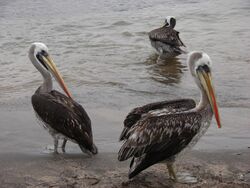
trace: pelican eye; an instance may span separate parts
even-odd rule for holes
[[[206,73],[210,73],[211,72],[209,66],[205,64],[203,65],[201,65],[196,69],[200,71],[205,71]]]
[[[49,56],[48,55],[48,53],[44,50],[41,51],[41,55],[43,55],[45,57]]]
[[[43,55],[44,57],[48,56],[48,53],[46,51],[42,50],[41,52],[37,53],[37,55],[36,56],[39,61],[43,66],[44,67],[48,70],[48,69],[45,62],[44,61],[42,57]]]
[[[208,65],[203,65],[203,67],[202,67],[205,72],[208,73],[210,72],[210,67],[209,69]]]

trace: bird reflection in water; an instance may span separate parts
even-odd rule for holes
[[[183,72],[187,70],[187,68],[184,63],[182,63],[180,58],[176,57],[164,59],[158,59],[158,55],[156,54],[152,54],[152,55],[148,57],[145,63],[149,65],[148,70],[150,74],[152,79],[158,82],[171,85],[172,84],[178,84],[180,81],[181,76]]]

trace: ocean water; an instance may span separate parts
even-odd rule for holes
[[[187,51],[198,50],[206,51],[213,61],[213,79],[218,102],[221,110],[222,123],[223,129],[217,130],[214,122],[197,149],[227,149],[244,148],[250,145],[249,115],[250,109],[250,54],[250,1],[240,0],[199,1],[195,0],[153,0],[149,1],[143,0],[133,1],[111,0],[107,1],[89,0],[42,1],[34,0],[0,0],[0,6],[0,121],[0,152],[39,152],[44,145],[53,143],[48,134],[37,125],[31,105],[30,98],[42,81],[42,77],[27,58],[28,50],[32,42],[44,42],[50,48],[50,53],[67,84],[75,100],[82,104],[89,113],[92,120],[95,139],[102,151],[116,151],[119,146],[117,142],[124,118],[131,109],[137,106],[156,101],[179,98],[193,98],[199,101],[199,92],[188,70],[186,63],[186,55],[182,55],[164,64],[156,64],[157,56],[148,39],[147,32],[163,25],[165,16],[174,15],[177,20],[176,28],[180,33],[180,37],[187,47]],[[55,88],[59,89],[56,83]]]

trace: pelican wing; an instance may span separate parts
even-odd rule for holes
[[[197,113],[193,112],[189,112],[187,113],[181,113],[173,114],[158,116],[147,116],[138,121],[135,125],[131,127],[127,134],[128,138],[127,139],[121,148],[119,152],[119,160],[125,160],[133,156],[138,157],[146,153],[151,152],[159,151],[159,147],[162,148],[162,146],[171,146],[173,143],[175,149],[179,141],[184,144],[181,148],[185,147],[197,132],[199,128],[199,124],[201,120],[201,116]],[[169,149],[169,153],[172,155],[177,154]],[[183,141],[189,141],[186,143]],[[162,149],[166,149],[165,147]]]
[[[149,36],[150,40],[163,42],[164,43],[168,44],[172,46],[177,46],[177,47],[181,46],[185,46],[183,42],[181,40],[179,36],[179,32],[169,27],[163,27],[156,29],[149,32]]]
[[[36,92],[32,97],[32,104],[35,111],[41,120],[48,126],[49,126],[56,131],[72,140],[76,141],[78,144],[91,151],[92,151],[93,143],[91,124],[90,118],[88,116],[86,112],[81,105],[57,91],[54,90],[49,93],[42,93]]]
[[[143,170],[154,164],[164,160],[170,160],[177,154],[187,146],[198,132],[201,124],[201,115],[195,112],[186,112],[182,113],[172,114],[167,115],[157,116],[147,116],[140,120],[128,131],[127,135],[127,139],[122,146],[118,154],[118,160],[122,161],[127,159],[133,157],[130,167],[130,177],[134,176]]]
[[[169,114],[174,113],[180,111],[185,111],[195,107],[195,101],[191,99],[182,99],[178,100],[164,101],[152,103],[133,109],[127,116],[124,121],[124,128],[120,136],[120,141],[126,139],[127,135],[127,133],[131,127],[135,124],[144,116],[151,111],[163,109],[167,110]]]

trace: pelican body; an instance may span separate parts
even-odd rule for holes
[[[44,80],[43,84],[38,88],[32,97],[31,101],[35,112],[39,120],[41,120],[44,126],[52,136],[54,139],[54,152],[58,153],[57,149],[58,147],[58,140],[63,138],[62,151],[65,152],[65,148],[67,140],[71,140],[72,142],[77,143],[80,147],[82,151],[88,154],[97,154],[97,148],[93,142],[93,138],[91,125],[91,121],[88,115],[82,106],[73,100],[71,95],[50,56],[46,45],[42,43],[33,43],[30,48],[29,53],[29,58],[33,64],[42,75]],[[67,94],[65,95],[53,89],[52,76],[54,76],[56,80],[64,91]]]
[[[124,127],[119,140],[124,142],[118,154],[118,160],[123,161],[132,158],[130,165],[129,178],[132,178],[145,169],[157,163],[162,162],[166,163],[171,178],[177,180],[173,167],[173,164],[178,155],[184,152],[184,150],[193,146],[206,131],[210,124],[210,123],[214,113],[215,115],[219,129],[221,126],[217,104],[211,78],[211,61],[208,55],[202,52],[190,52],[188,59],[188,63],[191,74],[194,78],[195,81],[201,92],[201,97],[200,102],[196,105],[195,101],[191,99],[180,99],[153,103],[133,109],[127,116],[124,122]]]
[[[176,24],[176,20],[174,17],[170,16],[165,19],[165,22],[164,26],[161,27],[153,30],[148,34],[152,47],[155,48],[159,55],[161,55],[158,57],[162,59],[174,57],[183,53],[185,53],[186,52],[182,50],[181,47],[185,47],[184,43],[181,40],[179,36],[179,32],[174,29],[174,28]]]

